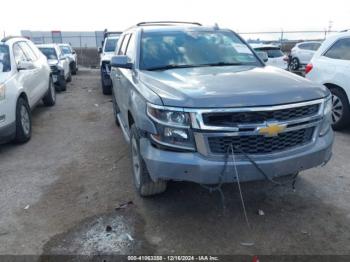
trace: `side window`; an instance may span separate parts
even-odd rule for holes
[[[121,44],[120,51],[119,49],[118,55],[125,55],[126,49],[129,41],[130,35],[129,34],[125,35],[125,36]]]
[[[25,54],[19,45],[19,43],[17,43],[13,45],[13,52],[16,64],[17,64],[21,61],[26,61],[28,60]]]
[[[21,48],[24,52],[27,58],[32,61],[36,61],[37,59],[37,57],[33,51],[26,42],[20,42],[19,44]]]
[[[350,60],[350,38],[345,38],[337,41],[331,47],[324,55],[325,56],[329,58],[335,59],[346,60]]]
[[[126,54],[131,61],[135,60],[134,59],[135,51],[135,34],[131,34],[129,41],[129,43],[127,47]]]
[[[300,43],[299,48],[305,50],[306,48],[306,44],[301,44]]]

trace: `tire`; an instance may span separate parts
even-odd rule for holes
[[[117,116],[119,112],[119,108],[116,101],[115,94],[113,90],[113,87],[112,90],[112,101],[113,107],[114,119],[115,123],[119,128],[120,126],[120,124]]]
[[[300,63],[298,58],[294,57],[291,61],[289,67],[291,71],[295,71],[299,69],[300,67]]]
[[[131,137],[130,142],[131,146],[130,147],[131,155],[132,169],[135,187],[140,196],[144,197],[158,194],[163,193],[166,189],[167,185],[166,181],[160,180],[155,182],[151,179],[144,161],[140,153],[139,140],[140,138],[138,130],[134,123],[131,128]]]
[[[104,95],[108,95],[112,94],[112,87],[110,86],[105,85],[102,79],[102,91]]]
[[[70,65],[70,67],[72,75],[76,75],[77,73],[77,66],[75,62],[72,62]]]
[[[68,76],[66,82],[68,82],[68,83],[72,81],[72,75],[71,71],[69,71]]]
[[[54,106],[56,101],[56,93],[52,78],[51,76],[49,82],[49,87],[47,92],[45,96],[43,98],[43,102],[45,106]]]
[[[31,111],[29,106],[27,102],[24,98],[20,97],[17,102],[16,109],[16,132],[14,140],[17,143],[24,143],[30,140],[32,131]]]
[[[334,130],[341,130],[349,126],[350,122],[350,111],[349,102],[347,96],[344,91],[339,88],[331,88],[330,90],[332,94],[332,101],[333,105],[332,110],[332,126]]]
[[[64,78],[63,76],[59,81],[59,85],[60,91],[66,91],[67,89],[67,82]]]

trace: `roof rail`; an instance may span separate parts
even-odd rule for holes
[[[156,25],[161,25],[178,24],[191,24],[195,25],[202,26],[202,24],[197,22],[191,22],[175,21],[151,21],[147,22],[141,22],[135,25],[137,26],[141,26]]]
[[[339,31],[341,32],[346,32],[350,31],[350,29],[346,29],[344,30]]]
[[[5,42],[11,39],[16,38],[24,38],[28,39],[28,38],[21,36],[9,36],[5,37],[0,41],[4,43]]]

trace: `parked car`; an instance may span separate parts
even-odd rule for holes
[[[110,33],[105,33],[105,39],[104,39],[102,47],[99,48],[100,58],[100,66],[101,78],[102,92],[106,95],[111,94],[111,90],[112,82],[110,76],[110,69],[111,71],[110,62],[111,58],[113,55],[115,51],[118,40],[121,33],[119,32],[108,32]]]
[[[294,71],[299,70],[301,66],[304,66],[309,63],[311,59],[320,46],[322,42],[314,41],[307,41],[309,42],[305,42],[297,43],[292,49],[290,55],[291,59],[289,64],[290,70]]]
[[[350,109],[349,105],[350,89],[350,30],[336,34],[330,35],[323,43],[313,57],[310,63],[305,68],[306,78],[324,85],[331,91],[333,104],[332,113],[332,121],[334,129],[339,130],[349,126],[350,124]]]
[[[78,59],[77,55],[75,51],[71,46],[70,44],[59,44],[61,51],[64,55],[64,56],[68,57],[69,60],[70,70],[72,74],[72,75],[76,75],[78,70]]]
[[[267,179],[291,174],[326,163],[331,157],[333,138],[333,132],[330,127],[331,97],[329,90],[323,86],[281,69],[273,67],[267,67],[248,44],[238,35],[230,30],[191,24],[161,22],[140,23],[124,32],[121,36],[115,56],[111,59],[113,88],[112,100],[114,105],[115,121],[119,123],[126,139],[131,145],[131,156],[134,181],[138,193],[143,197],[163,192],[169,180],[182,181],[190,181],[202,184],[214,184],[231,182],[244,181]],[[232,172],[223,172],[224,165]],[[239,174],[232,174],[234,165]],[[261,170],[256,170],[256,164]]]
[[[47,57],[47,60],[50,66],[54,83],[57,91],[65,91],[67,86],[67,82],[70,82],[72,79],[69,63],[69,58],[68,58],[63,54],[61,50],[57,44],[41,44],[39,45],[38,46],[39,50]]]
[[[288,57],[282,52],[280,47],[274,45],[258,44],[251,44],[255,51],[260,52],[265,52],[267,55],[268,60],[265,63],[265,64],[281,68],[282,69],[288,69]]]
[[[31,137],[32,128],[31,115],[31,111],[41,99],[46,106],[53,106],[56,99],[50,69],[46,59],[32,42],[24,38],[16,37],[9,37],[1,40],[0,45],[0,142],[2,143],[14,140],[19,143],[27,142]]]

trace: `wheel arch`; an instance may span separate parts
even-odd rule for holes
[[[345,97],[347,100],[348,104],[350,104],[349,101],[348,95],[344,88],[343,88],[340,86],[336,84],[332,83],[325,83],[324,85],[331,91],[333,89],[337,89],[341,91],[343,94],[344,92]]]

